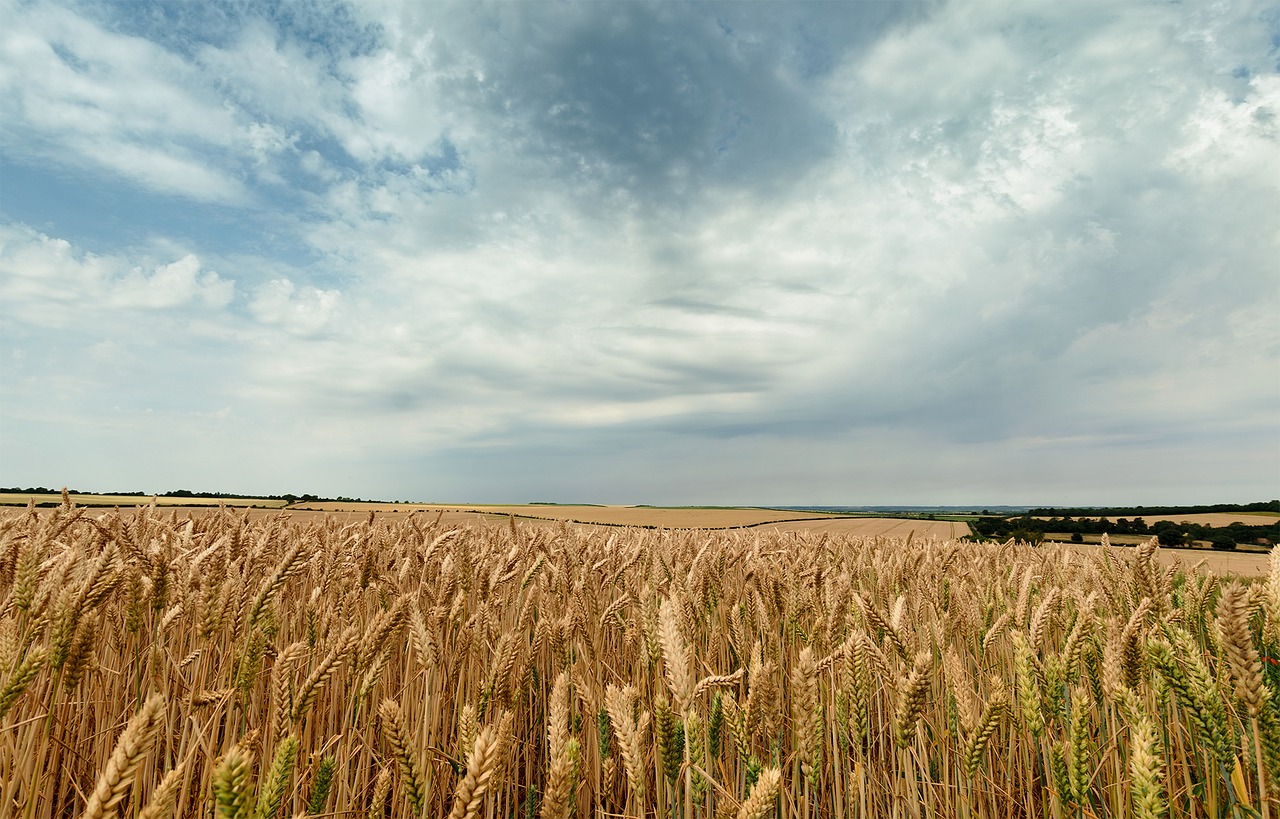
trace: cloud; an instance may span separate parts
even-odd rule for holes
[[[800,77],[751,46],[751,32],[736,31],[691,6],[654,4],[568,6],[554,23],[524,5],[501,6],[482,36],[486,47],[483,77],[461,85],[457,92],[481,98],[506,139],[520,151],[549,164],[569,184],[651,207],[679,209],[708,185],[767,191],[790,182],[834,148],[835,125],[813,106]],[[519,47],[499,49],[499,43],[519,43]]]
[[[77,252],[67,240],[50,237],[23,225],[0,225],[0,273],[6,288],[5,314],[10,320],[58,327],[80,321],[89,313],[126,313],[141,310],[167,310],[175,308],[216,311],[226,307],[234,297],[235,282],[203,268],[200,258],[190,253],[172,262],[139,264],[119,257]]]
[[[1245,111],[1268,109],[1264,82],[1196,81],[1201,56],[1192,43],[1167,56],[1161,39],[1141,41],[1142,56],[1160,66],[1150,92],[1110,80],[1115,47],[1152,23],[1148,9],[1126,16],[1100,7],[1045,42],[1047,24],[961,7],[891,32],[833,65],[807,99],[815,120],[839,123],[840,144],[810,158],[805,186],[769,195],[724,184],[702,190],[680,225],[639,210],[580,212],[581,201],[602,201],[576,171],[562,171],[565,188],[537,189],[542,170],[522,170],[475,150],[478,189],[444,197],[395,175],[364,185],[351,184],[334,204],[344,221],[317,226],[312,239],[320,247],[369,262],[382,272],[363,283],[364,308],[401,328],[415,357],[390,366],[382,388],[374,364],[347,398],[380,407],[466,406],[478,441],[518,422],[496,396],[521,396],[520,430],[571,428],[586,423],[741,435],[754,429],[802,436],[892,424],[925,426],[950,439],[995,441],[1028,434],[1073,435],[1095,423],[1089,397],[1056,381],[1055,371],[1098,385],[1141,372],[1187,384],[1186,363],[1168,351],[1197,349],[1214,330],[1185,318],[1216,302],[1230,325],[1269,335],[1248,308],[1273,294],[1263,273],[1272,244],[1230,238],[1240,225],[1253,223],[1257,235],[1275,190],[1257,189],[1242,213],[1228,192],[1177,166],[1205,108],[1228,104],[1222,85],[1244,94]],[[648,43],[643,9],[601,23],[590,12],[547,35],[579,43],[564,31],[594,31],[605,43],[627,32]],[[1116,373],[1092,352],[1092,340],[1111,334],[1144,337],[1127,372]],[[1249,141],[1239,153],[1252,174],[1270,137],[1264,116],[1238,116]],[[937,42],[961,72],[913,71],[909,61]],[[1144,120],[1155,137],[1136,139],[1114,128],[1111,110]],[[595,153],[640,150],[633,145],[587,144],[571,134],[549,143]],[[1136,392],[1122,416],[1163,417]],[[462,375],[486,384],[476,404],[463,402]],[[1245,377],[1240,402],[1256,402],[1269,388]],[[518,111],[507,127],[537,135],[541,126]],[[574,49],[538,45],[530,54],[565,59]],[[618,117],[583,116],[582,123],[605,129]],[[1053,72],[1036,67],[1054,50],[1062,53]],[[609,167],[647,161],[638,153]],[[591,93],[607,93],[608,76]]]
[[[24,418],[50,400],[70,423],[94,403],[119,408],[121,428],[142,429],[145,408],[164,413],[172,435],[229,406],[225,426],[263,445],[275,434],[288,457],[401,491],[419,476],[490,497],[548,483],[563,496],[609,484],[620,501],[651,493],[667,498],[840,499],[870,485],[954,500],[970,474],[974,487],[1091,485],[1090,458],[1104,464],[1118,492],[1148,469],[1190,464],[1213,472],[1181,483],[1260,487],[1276,477],[1257,453],[1280,453],[1274,420],[1279,254],[1280,86],[1274,66],[1275,23],[1260,6],[1074,3],[1058,5],[942,4],[326,4],[253,7],[230,3],[14,7],[0,43],[0,128],[8,161],[58,174],[70,166],[95,186],[106,173],[131,180],[138,204],[112,213],[136,225],[128,240],[87,240],[7,203],[0,252],[9,303],[2,328],[23,381]],[[211,201],[188,236],[153,214],[182,199]],[[58,400],[42,398],[34,377],[41,369],[64,372]],[[75,357],[114,367],[134,392],[111,386]],[[1213,448],[1239,453],[1250,478],[1235,476]]]
[[[312,336],[322,333],[335,318],[341,295],[338,291],[306,288],[300,293],[293,282],[287,279],[274,279],[258,287],[249,306],[250,313],[265,324],[281,327],[290,333],[305,336]]]
[[[0,38],[0,100],[0,130],[10,147],[10,159],[28,162],[69,161],[106,169],[153,190],[184,195],[198,200],[237,201],[245,196],[240,181],[224,169],[210,167],[211,152],[232,146],[243,138],[235,114],[204,92],[194,67],[145,40],[109,33],[69,10],[44,4],[21,4],[6,13],[8,24]]]

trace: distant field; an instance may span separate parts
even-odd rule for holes
[[[1270,557],[1269,553],[1230,551],[1223,551],[1208,549],[1173,549],[1159,548],[1156,553],[1156,558],[1166,566],[1176,563],[1186,569],[1198,568],[1225,575],[1237,575],[1245,577],[1263,577],[1269,573]],[[1086,554],[1093,555],[1099,554],[1100,546],[1085,544],[1075,544],[1074,548]]]
[[[916,538],[958,539],[970,533],[969,527],[961,521],[831,516],[820,513],[746,508],[678,508],[613,506],[400,504],[361,502],[315,502],[284,507],[281,502],[227,499],[228,507],[267,506],[248,510],[252,517],[283,514],[299,522],[334,514],[354,520],[364,518],[371,512],[379,519],[396,518],[415,513],[434,520],[439,515],[442,525],[499,524],[514,515],[522,526],[558,526],[565,522],[584,525],[644,527],[674,529],[721,529],[748,528],[769,531],[818,531],[870,537],[885,536],[905,538],[913,532]],[[151,499],[132,496],[71,496],[78,505],[104,507],[119,505],[123,511],[148,504]],[[198,516],[216,509],[217,501],[204,499],[158,498],[157,505],[180,512],[184,509]],[[28,496],[9,502],[0,494],[0,504],[25,505]],[[37,496],[37,502],[58,502],[59,495]]]
[[[289,510],[376,513],[419,511],[430,513],[470,513],[482,516],[513,516],[606,525],[691,529],[714,529],[757,525],[770,522],[792,520],[828,521],[832,516],[818,513],[797,512],[744,508],[663,508],[657,507],[540,505],[402,504],[342,503],[300,503]]]
[[[154,497],[156,505],[167,507],[217,507],[220,503],[233,507],[257,506],[275,508],[283,508],[286,504],[284,500],[239,498]],[[130,507],[149,504],[154,500],[152,496],[80,494],[73,494],[69,495],[73,503],[79,506],[111,506]],[[36,504],[61,503],[61,495],[57,493],[40,494],[26,493],[0,493],[0,505],[24,506],[34,497]]]
[[[880,518],[859,518],[848,519],[842,518],[836,519],[775,523],[763,525],[757,528],[772,531],[816,531],[836,533],[853,536],[872,537],[882,536],[898,538],[905,538],[913,532],[916,539],[958,539],[970,534],[969,526],[963,522],[910,519]]]
[[[1152,535],[1109,534],[1108,539],[1111,544],[1117,546],[1135,546],[1151,539]],[[1071,534],[1067,533],[1046,533],[1044,537],[1045,541],[1067,544],[1072,543]],[[1081,534],[1081,542],[1085,544],[1100,545],[1102,534]]]

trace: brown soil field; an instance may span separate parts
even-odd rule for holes
[[[1249,525],[1268,525],[1275,522],[1280,516],[1273,513],[1247,513],[1234,512],[1226,513],[1173,514],[1142,516],[1143,520],[1149,525],[1162,520],[1168,520],[1180,523],[1185,522],[1217,527],[1224,526],[1239,522]],[[1117,515],[1108,517],[1112,520],[1118,519]],[[1040,520],[1050,520],[1046,516]]]

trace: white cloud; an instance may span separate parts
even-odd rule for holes
[[[229,304],[234,294],[234,282],[222,279],[216,272],[202,272],[200,260],[196,256],[189,254],[177,261],[159,266],[149,275],[137,267],[109,287],[108,303],[112,306],[125,308],[138,307],[157,309],[171,308],[198,302],[209,308],[221,308]]]
[[[1280,74],[1251,76],[1246,93],[1237,99],[1217,89],[1202,91],[1196,108],[1184,125],[1183,134],[1184,142],[1171,152],[1167,163],[1179,172],[1201,181],[1229,181],[1233,183],[1254,180],[1274,189],[1280,176]]]
[[[31,163],[103,168],[149,190],[210,202],[243,203],[249,196],[237,167],[240,159],[261,153],[263,127],[225,100],[201,68],[143,38],[111,32],[66,8],[46,3],[16,4],[6,12],[6,25],[0,39],[0,135],[4,135],[13,159]]]
[[[49,326],[65,326],[81,321],[88,314],[116,313],[124,315],[136,310],[169,310],[173,309],[217,311],[228,306],[235,294],[235,281],[222,278],[217,272],[204,269],[199,258],[191,253],[171,262],[138,264],[122,257],[78,252],[64,239],[52,238],[23,225],[0,225],[0,275],[6,291],[3,312],[10,320]]]
[[[335,290],[323,290],[309,287],[300,289],[289,279],[273,279],[257,288],[248,308],[257,319],[265,324],[279,327],[291,334],[303,336],[313,336],[323,333],[337,316],[341,294]]]

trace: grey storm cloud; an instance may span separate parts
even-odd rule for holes
[[[503,5],[484,56],[486,76],[477,88],[463,88],[464,97],[478,92],[521,150],[553,162],[567,182],[609,192],[619,190],[647,205],[678,206],[709,185],[765,192],[790,181],[828,157],[836,146],[836,124],[804,93],[805,76],[770,52],[751,45],[766,32],[737,30],[707,9],[683,4],[629,3],[573,6],[547,16],[545,6]]]

